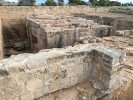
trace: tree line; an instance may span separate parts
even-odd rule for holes
[[[89,3],[93,6],[133,6],[132,2],[128,3],[122,3],[117,1],[103,0],[89,0]]]
[[[67,6],[68,5],[84,5],[99,6],[133,6],[132,2],[123,4],[122,3],[117,1],[103,0],[90,0],[87,2],[86,2],[82,0],[68,0]],[[63,6],[65,4],[64,1],[65,0],[58,0],[58,2],[56,2],[53,0],[47,0],[43,3],[40,4],[43,6],[58,6],[56,5],[61,6]],[[19,0],[18,5],[21,6],[34,6],[36,2],[36,0]]]
[[[133,3],[132,2],[128,3],[124,3],[124,4],[120,2],[116,1],[104,0],[88,0],[87,2],[83,0],[68,0],[67,6],[68,5],[82,5],[97,6],[133,6]],[[58,2],[56,2],[53,0],[47,0],[43,3],[40,4],[43,6],[58,6],[56,5],[61,6],[65,5],[64,0],[58,0]],[[34,6],[36,4],[36,0],[18,0],[19,2],[18,1],[18,6]],[[0,6],[2,6],[2,3],[0,3]]]
[[[65,5],[64,0],[58,0],[58,2],[56,2],[53,0],[46,0],[46,2],[40,4],[43,6],[58,6],[56,5],[61,6]],[[18,5],[21,6],[34,6],[36,2],[36,0],[19,0]],[[68,3],[68,4],[73,5],[88,5],[88,3],[82,0],[69,0]]]

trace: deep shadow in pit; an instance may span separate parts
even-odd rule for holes
[[[3,36],[4,48],[4,58],[10,57],[12,55],[16,55],[22,53],[29,53],[33,51],[29,48],[27,36],[27,32],[25,24],[24,19],[2,19],[2,32]]]

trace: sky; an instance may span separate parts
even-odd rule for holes
[[[118,1],[124,3],[128,3],[126,2],[130,3],[128,2],[133,2],[133,0],[110,0],[113,1]],[[47,0],[36,0],[38,3],[45,2]],[[13,2],[18,2],[18,0],[4,0],[7,1],[11,1],[9,2],[15,1]],[[66,2],[69,0],[64,0]],[[84,0],[87,1],[89,0]],[[56,1],[58,0],[54,0]]]

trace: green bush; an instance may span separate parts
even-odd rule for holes
[[[57,3],[55,1],[51,0],[47,0],[45,3],[46,6],[57,6]]]

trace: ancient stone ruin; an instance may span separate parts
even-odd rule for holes
[[[97,8],[97,9],[86,6],[62,7],[4,7],[0,7],[1,10],[0,15],[1,18],[0,23],[0,91],[0,100],[133,100],[132,92],[133,94],[133,50],[133,19],[131,15],[117,13],[114,14],[109,12],[113,8]]]
[[[93,20],[87,20],[82,18],[78,18],[71,16],[52,16],[48,15],[50,16],[43,16],[36,18],[38,17],[28,18],[26,20],[26,25],[28,32],[28,40],[30,45],[33,50],[38,51],[42,49],[60,48],[71,45],[74,45],[75,42],[78,42],[80,37],[89,36],[95,37],[98,36],[109,36],[110,34],[111,27],[110,26],[102,25],[98,25],[98,24],[93,22]]]

